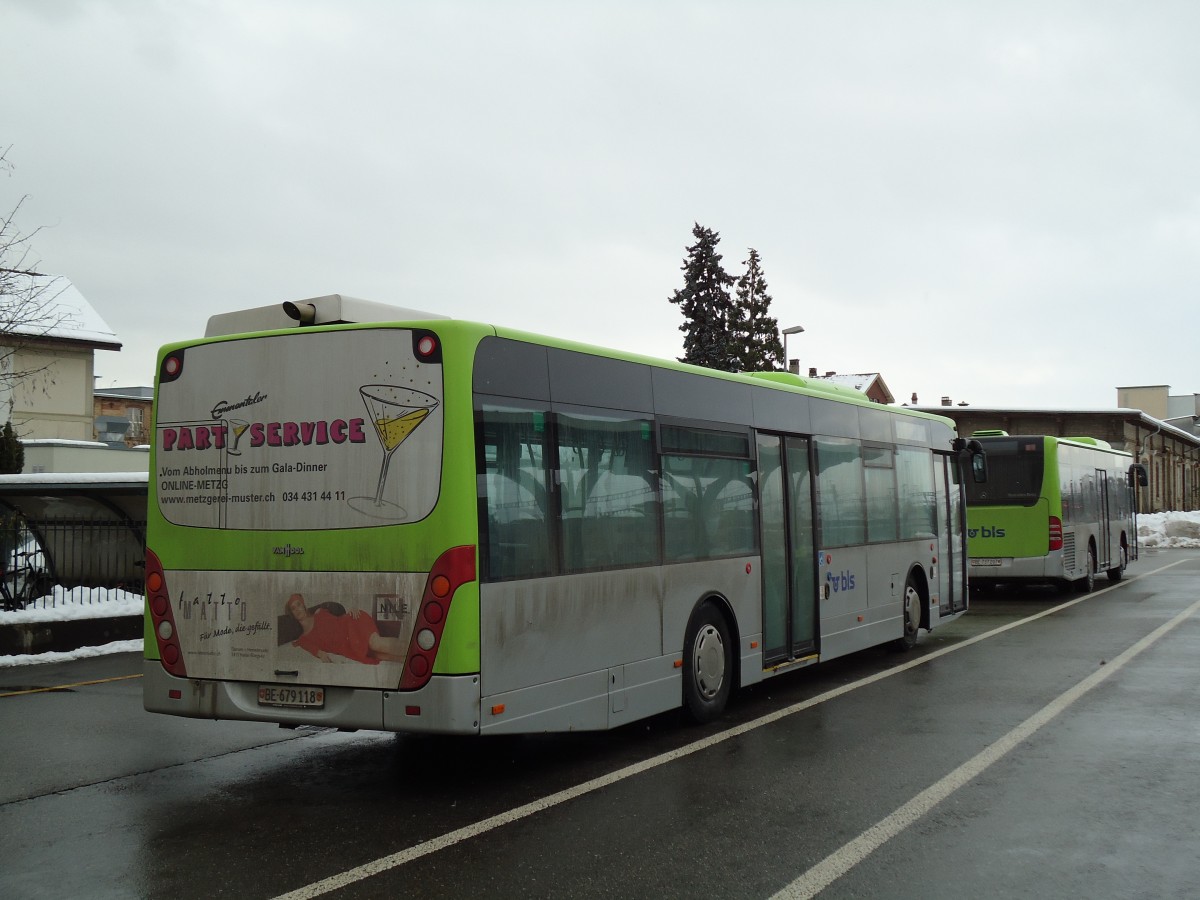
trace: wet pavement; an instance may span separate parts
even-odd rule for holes
[[[929,635],[908,655],[874,649],[741,691],[723,720],[700,729],[667,714],[614,732],[463,741],[321,730],[292,732],[261,724],[174,719],[141,711],[138,658],[126,655],[54,665],[0,669],[0,774],[0,894],[6,898],[279,896],[566,897],[804,897],[823,887],[822,897],[1193,897],[1200,857],[1191,822],[1200,797],[1200,611],[1200,550],[1145,551],[1124,582],[1084,595],[1013,589],[974,596],[969,614]]]

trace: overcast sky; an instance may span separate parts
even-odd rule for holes
[[[667,299],[683,284],[681,270],[694,222],[719,231],[725,268],[736,278],[751,246],[759,251],[779,325],[805,327],[788,345],[804,371],[879,372],[898,400],[937,404],[942,396],[974,405],[1114,408],[1117,385],[1170,384],[1172,394],[1200,393],[1200,4],[1193,2],[568,2],[264,2],[0,0],[0,143],[14,169],[0,180],[0,211],[29,195],[18,218],[45,270],[69,277],[124,343],[122,352],[96,352],[97,386],[150,384],[158,345],[201,335],[210,314],[336,292],[673,359],[682,353],[681,314]]]

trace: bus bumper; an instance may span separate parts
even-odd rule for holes
[[[259,705],[257,683],[181,678],[168,674],[158,660],[143,660],[143,704],[147,711],[184,717],[268,722],[288,726],[306,726],[440,734],[475,734],[479,733],[480,711],[479,676],[434,676],[422,689],[407,692],[335,687],[326,688],[324,706],[318,709],[298,709]]]
[[[1057,582],[1065,578],[1061,553],[1052,553],[1043,557],[1021,558],[982,558],[970,557],[968,563],[968,576],[971,583],[978,584],[985,583],[1026,582]]]

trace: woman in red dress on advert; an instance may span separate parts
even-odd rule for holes
[[[324,609],[309,610],[301,593],[290,595],[285,608],[300,624],[303,633],[293,644],[306,650],[323,662],[331,662],[330,654],[335,654],[360,663],[375,665],[382,661],[404,661],[405,648],[400,638],[380,636],[374,619],[362,609],[353,609],[340,617]]]

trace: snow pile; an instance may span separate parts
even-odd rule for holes
[[[52,593],[36,600],[24,609],[16,611],[0,611],[0,626],[20,625],[83,619],[143,615],[144,599],[141,595],[119,590],[111,590],[82,587],[67,589],[60,586],[54,588]],[[101,646],[79,648],[64,652],[53,651],[34,654],[0,655],[0,668],[36,664],[54,663],[118,653],[140,653],[143,649],[141,640],[115,641]]]
[[[1200,548],[1200,510],[1190,512],[1168,512],[1139,515],[1137,520],[1139,545],[1144,548]]]
[[[0,655],[0,668],[37,664],[57,663],[118,653],[141,653],[143,649],[143,640],[127,640],[113,642],[100,646],[79,648],[75,650],[65,652],[51,651],[35,654]]]
[[[12,612],[0,611],[0,625],[10,625],[94,618],[111,618],[120,616],[141,615],[144,609],[144,599],[141,594],[135,594],[120,590],[111,590],[82,587],[71,588],[55,587],[53,593],[32,602],[24,609]]]

